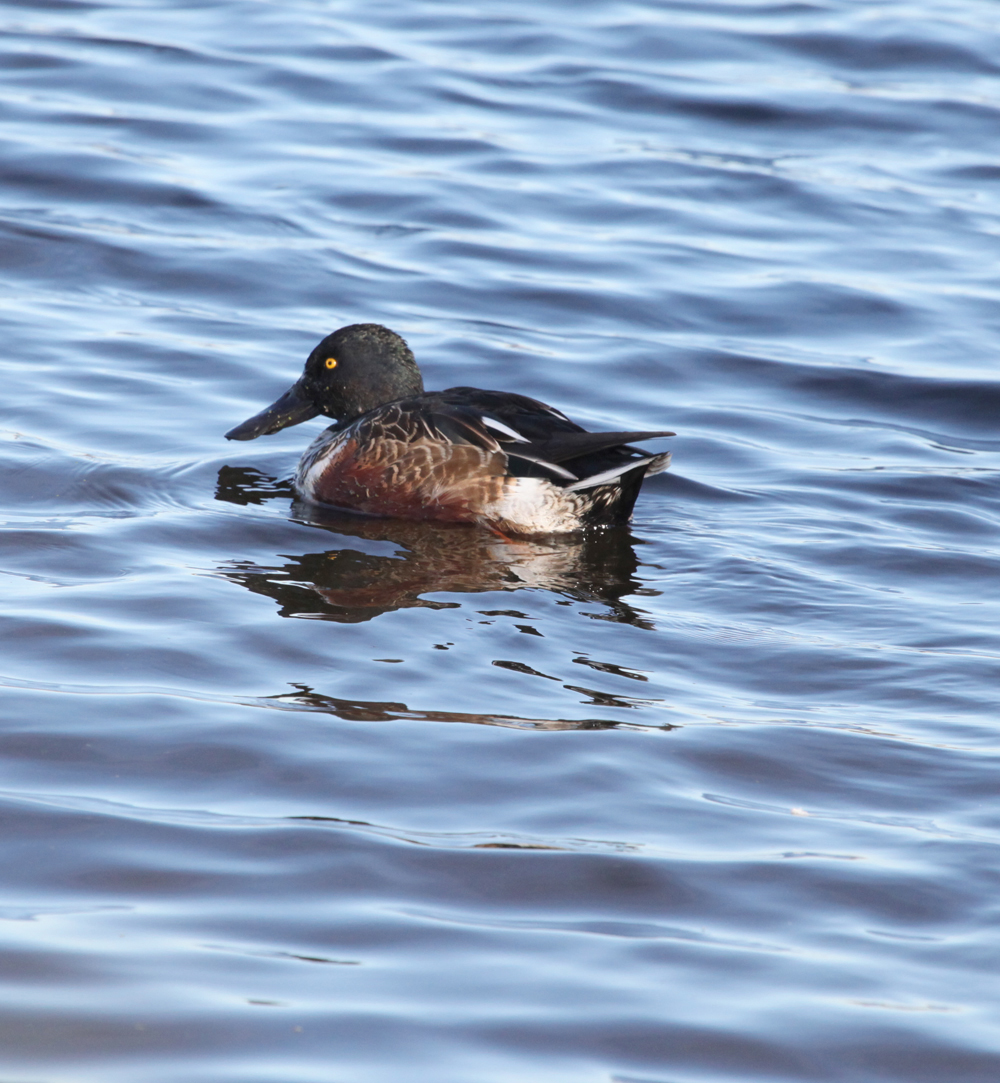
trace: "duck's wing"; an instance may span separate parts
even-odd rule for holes
[[[406,400],[383,407],[376,411],[377,418],[369,414],[372,431],[370,439],[378,438],[417,444],[471,445],[487,453],[499,453],[505,456],[508,468],[505,472],[522,474],[523,470],[509,469],[512,462],[531,464],[535,472],[552,480],[575,483],[579,476],[554,460],[534,441],[489,412],[464,402],[451,402],[432,394],[413,400]],[[358,424],[365,425],[366,418]]]
[[[530,397],[511,392],[493,391],[469,387],[455,387],[439,392],[430,392],[424,397],[437,400],[444,404],[471,409],[506,424],[530,441],[544,441],[556,432],[581,433],[586,431],[557,409]]]
[[[670,454],[654,455],[632,446],[630,442],[674,435],[666,431],[588,432],[555,410],[525,396],[467,388],[455,388],[383,405],[350,425],[349,429],[367,462],[396,462],[407,448],[421,446],[441,470],[444,459],[453,460],[457,447],[471,446],[483,453],[483,470],[495,475],[503,462],[505,475],[546,478],[559,486],[575,488],[612,481],[641,462],[650,474],[666,467]],[[458,456],[468,471],[467,454]]]
[[[639,441],[676,435],[669,431],[644,431],[588,432],[557,410],[537,400],[514,393],[458,387],[424,396],[450,407],[478,415],[482,424],[510,457],[524,461],[563,467],[577,480],[609,471],[644,458],[650,461],[649,474],[665,468],[670,455],[651,456],[647,452],[629,445]],[[514,463],[512,472],[521,472]]]

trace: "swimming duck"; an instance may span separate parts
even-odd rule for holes
[[[503,536],[574,532],[587,527],[627,523],[644,477],[667,469],[670,453],[651,454],[628,445],[633,441],[675,435],[670,432],[588,432],[551,406],[516,393],[458,387],[427,393],[412,352],[400,335],[378,324],[357,324],[341,328],[324,338],[311,353],[299,380],[272,405],[226,433],[227,440],[249,440],[322,415],[337,419],[305,450],[293,482],[299,495],[310,501],[382,517],[478,523]]]

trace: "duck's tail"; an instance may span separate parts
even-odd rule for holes
[[[643,482],[646,477],[666,469],[670,460],[670,452],[628,462],[565,487],[567,491],[592,491],[590,505],[580,518],[585,525],[621,525],[629,521]]]

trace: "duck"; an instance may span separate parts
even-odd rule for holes
[[[347,325],[323,338],[309,355],[302,376],[274,403],[224,434],[228,440],[248,441],[323,415],[334,420],[305,451],[295,473],[294,488],[302,500],[371,516],[477,524],[500,536],[562,534],[628,523],[644,479],[669,467],[670,452],[651,453],[630,445],[635,441],[674,436],[668,431],[589,432],[552,406],[518,393],[460,386],[428,393],[413,353],[401,335],[377,323]]]

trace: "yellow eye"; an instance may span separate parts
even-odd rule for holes
[[[337,367],[338,363],[336,359],[332,357],[328,357],[325,362],[326,367],[331,370]]]

